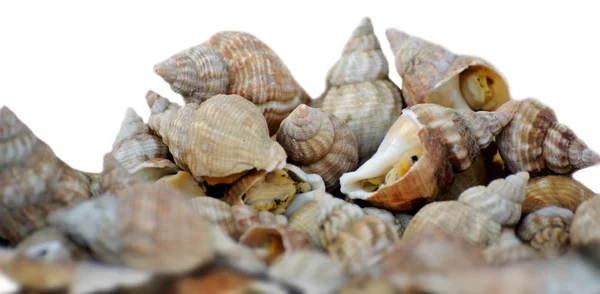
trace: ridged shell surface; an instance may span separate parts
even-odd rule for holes
[[[580,205],[575,214],[570,229],[570,240],[573,245],[580,245],[591,244],[600,242],[600,196],[596,195]]]
[[[589,199],[594,197],[595,193],[577,180],[566,176],[546,176],[532,179],[527,186],[526,197],[522,204],[522,214],[526,215],[538,209],[549,206],[555,206],[565,208],[575,212],[580,204]]]

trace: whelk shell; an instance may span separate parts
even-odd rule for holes
[[[278,225],[254,225],[247,230],[244,234],[240,236],[240,244],[253,248],[257,256],[264,260],[269,264],[273,263],[278,257],[287,252],[295,250],[312,248],[311,243],[303,235],[285,227]]]
[[[578,206],[585,201],[593,197],[595,193],[578,181],[566,176],[547,176],[532,179],[527,186],[526,197],[522,204],[522,214],[526,215],[538,209],[549,206],[555,206],[568,209],[575,213]]]
[[[523,218],[518,226],[517,231],[518,236],[525,242],[540,252],[545,256],[553,257],[564,253],[569,243],[569,234],[570,228],[573,218],[573,212],[564,208],[553,206],[547,206],[529,214]]]
[[[575,214],[570,229],[570,240],[573,245],[586,245],[600,242],[600,196],[596,195],[580,205]]]
[[[485,249],[483,253],[488,264],[492,264],[501,265],[525,261],[538,259],[542,257],[537,250],[528,245],[524,244],[517,236],[514,228],[503,228],[500,239],[498,243]]]

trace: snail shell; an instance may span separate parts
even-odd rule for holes
[[[483,253],[488,264],[502,265],[525,261],[538,259],[542,257],[539,252],[530,246],[523,243],[516,235],[514,228],[503,228],[500,239],[498,243],[485,249]]]
[[[506,81],[498,70],[486,61],[478,57],[454,54],[441,46],[395,29],[387,29],[386,34],[395,57],[397,73],[402,77],[402,87],[405,101],[410,106],[422,103],[433,103],[456,109],[464,109],[493,111],[506,102],[510,100],[509,90]]]
[[[573,218],[573,212],[567,209],[554,206],[547,206],[531,213],[522,219],[517,229],[517,233],[520,238],[543,255],[552,257],[563,254],[569,244],[569,234],[570,228]]]
[[[600,196],[596,195],[580,205],[575,214],[573,220],[570,230],[570,240],[573,245],[583,245],[597,243],[600,241]]]
[[[172,175],[168,175],[164,176],[157,180],[157,183],[163,183],[171,186],[178,189],[178,190],[191,197],[200,196],[206,196],[206,189],[203,183],[198,183],[188,172],[179,170],[176,174]]]
[[[133,176],[119,163],[111,152],[104,154],[103,161],[103,170],[92,182],[90,186],[91,191],[94,196],[99,196],[108,192],[112,193],[116,193],[120,190],[136,183],[145,182],[143,180]]]
[[[306,172],[320,175],[323,179],[329,192],[335,191],[339,186],[339,179],[342,174],[356,169],[358,162],[358,150],[356,138],[347,125],[333,114],[327,114],[317,109],[301,104],[283,121],[276,135],[277,140],[287,153],[289,162],[299,167]]]
[[[196,197],[189,199],[189,203],[193,210],[197,212],[205,218],[208,221],[219,226],[233,238],[237,240],[239,233],[236,225],[235,218],[230,205],[223,201],[212,197]]]
[[[575,212],[578,206],[585,201],[593,197],[595,193],[578,181],[569,177],[563,176],[548,176],[531,179],[527,186],[526,197],[522,204],[522,214],[526,215],[538,209],[549,206],[555,206],[565,208]]]
[[[312,106],[319,107],[324,111],[335,115],[345,122],[356,137],[358,145],[359,160],[367,158],[374,154],[394,120],[399,116],[403,106],[401,90],[388,78],[389,69],[387,61],[376,36],[369,18],[363,18],[345,46],[341,57],[329,71],[327,75],[327,86],[325,92]]]
[[[507,168],[513,172],[522,171],[527,171],[533,174],[548,172],[559,174],[570,173],[580,169],[594,165],[600,162],[600,155],[589,149],[569,128],[558,122],[555,114],[552,109],[535,99],[530,98],[519,101],[510,101],[497,110],[514,114],[513,120],[503,128],[496,138],[499,151]]]
[[[240,243],[254,249],[257,256],[258,256],[269,264],[273,263],[277,258],[283,254],[294,250],[307,249],[313,248],[310,242],[303,235],[283,226],[277,225],[254,225],[248,229],[245,233],[240,236]]]

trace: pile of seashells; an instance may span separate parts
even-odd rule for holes
[[[150,90],[145,97],[152,112],[146,123],[132,108],[128,109],[110,152],[105,155],[102,173],[84,173],[68,166],[5,105],[0,111],[0,240],[0,272],[28,292],[113,293],[600,293],[600,197],[570,176],[574,171],[600,163],[600,156],[591,150],[567,127],[559,122],[552,110],[536,99],[511,100],[506,80],[495,67],[480,58],[454,54],[443,47],[394,29],[386,31],[402,82],[402,90],[389,79],[389,67],[369,18],[363,19],[352,34],[339,59],[328,72],[326,93],[315,99],[309,97],[274,51],[250,33],[229,31],[216,33],[205,42],[176,54],[155,65],[153,70],[186,100],[181,106]]]

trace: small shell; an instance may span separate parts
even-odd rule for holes
[[[233,238],[237,240],[239,236],[231,206],[222,200],[210,197],[195,197],[190,199],[189,198],[189,203],[193,210],[197,212],[205,218],[208,221],[219,226],[229,234]]]
[[[403,227],[399,220],[390,212],[384,209],[382,209],[374,207],[365,207],[361,209],[363,211],[365,215],[376,217],[389,224],[397,231],[399,236],[402,236],[405,227]]]
[[[303,235],[279,225],[254,225],[247,230],[244,234],[240,236],[240,244],[248,246],[254,249],[255,252],[258,256],[269,264],[273,263],[278,257],[286,252],[302,249],[311,249],[311,244]]]
[[[366,215],[360,210],[350,209],[345,209],[351,206],[344,206],[328,213],[324,221],[319,224],[319,239],[323,248],[326,248],[336,240],[340,233],[346,231],[351,224],[357,221]]]
[[[548,172],[559,174],[570,173],[580,169],[594,165],[600,162],[600,155],[591,150],[576,136],[574,132],[564,125],[558,122],[555,113],[547,106],[535,99],[528,98],[521,101],[510,101],[497,110],[514,114],[514,118],[498,135],[496,139],[499,151],[505,164],[512,172],[527,171],[533,174]]]
[[[274,215],[273,213],[266,211],[258,211],[250,206],[242,205],[232,205],[231,208],[237,230],[240,235],[247,231],[251,226],[256,225],[279,225],[284,226],[287,224],[287,220],[285,216],[279,215]]]
[[[578,181],[569,177],[563,176],[547,176],[533,179],[528,183],[527,188],[526,197],[522,204],[522,214],[526,215],[538,209],[549,206],[555,206],[568,209],[575,213],[578,206],[585,201],[593,197],[596,194]]]
[[[339,186],[339,179],[342,174],[356,169],[358,162],[358,153],[356,137],[349,129],[347,125],[333,114],[327,114],[317,109],[301,104],[283,121],[279,130],[276,135],[278,141],[287,153],[290,162],[301,168],[306,172],[320,175],[326,183],[328,193],[336,190]]]
[[[173,155],[175,162],[179,167],[193,175],[196,180],[200,182],[203,176],[215,177],[225,177],[254,169],[270,171],[283,168],[286,158],[285,152],[281,146],[270,139],[266,122],[259,109],[242,97],[237,95],[216,95],[201,104],[189,103],[172,114],[172,108],[161,108],[149,118],[149,126],[160,135]],[[155,101],[147,100],[153,109],[156,102],[162,105],[168,105],[162,97],[148,96]],[[159,112],[161,110],[169,111],[166,113]]]
[[[257,274],[264,273],[267,267],[266,263],[256,255],[252,248],[247,247],[233,239],[225,231],[220,228],[216,228],[214,231],[214,243],[218,245],[215,247],[217,264],[222,264],[229,268],[233,268],[248,274]]]
[[[491,111],[495,110],[504,103],[510,100],[509,90],[506,81],[498,70],[486,61],[478,57],[454,54],[441,46],[408,34],[395,29],[387,29],[386,34],[395,57],[397,73],[402,77],[402,87],[405,100],[408,106],[423,103],[435,103],[446,107],[476,111],[481,110]]]
[[[519,225],[517,231],[518,236],[526,243],[530,245],[535,249],[539,251],[545,256],[555,256],[563,254],[569,244],[569,234],[570,228],[573,218],[573,213],[567,209],[554,206],[548,206],[531,213],[524,218]]]
[[[496,244],[487,248],[483,251],[486,260],[488,264],[502,265],[519,262],[538,259],[541,257],[537,250],[533,249],[531,246],[524,244],[521,240],[517,238],[514,228],[503,228],[500,241]]]
[[[143,180],[133,176],[119,163],[111,152],[104,154],[103,161],[103,169],[100,175],[96,176],[95,180],[91,184],[90,188],[93,195],[98,196],[108,192],[112,193],[116,193],[120,190],[136,183],[145,182]]]
[[[164,183],[173,187],[177,189],[187,195],[191,197],[200,196],[206,196],[206,187],[200,183],[196,182],[192,176],[188,172],[182,171],[178,171],[177,174],[164,176],[157,180],[157,183]]]
[[[369,18],[364,18],[355,30],[345,46],[341,57],[329,71],[327,75],[327,87],[325,92],[313,107],[319,106],[322,110],[338,117],[347,124],[356,137],[358,144],[359,161],[374,154],[394,120],[399,116],[403,106],[401,90],[388,78],[389,69],[387,61],[375,34]]]
[[[573,245],[583,245],[596,243],[600,242],[600,196],[596,195],[580,205],[575,214],[573,220],[570,230],[570,240]]]
[[[314,220],[318,219],[319,213],[319,206],[318,201],[310,200],[297,210],[293,214],[289,219],[289,228],[297,232],[302,233],[308,238],[315,247],[321,247],[319,223]]]

